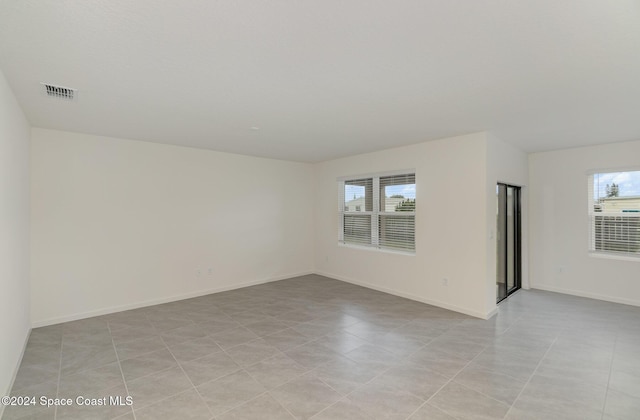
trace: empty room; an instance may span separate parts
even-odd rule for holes
[[[412,420],[640,420],[640,3],[636,0],[544,0],[302,1],[0,0],[0,419],[318,420],[385,419]]]

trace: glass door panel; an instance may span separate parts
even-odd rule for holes
[[[496,232],[497,254],[497,262],[496,271],[497,275],[496,282],[496,289],[497,301],[500,301],[507,297],[507,290],[506,286],[507,272],[505,261],[505,257],[507,252],[506,245],[507,241],[506,224],[506,215],[504,210],[506,199],[506,186],[504,185],[498,184],[496,188],[496,201],[497,205],[496,220],[497,231]]]
[[[497,184],[497,195],[497,275],[496,279],[497,291],[496,295],[498,303],[512,293],[520,288],[521,276],[521,250],[520,240],[521,228],[520,201],[520,188],[504,184]]]

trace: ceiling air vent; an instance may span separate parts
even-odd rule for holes
[[[41,83],[44,87],[46,95],[50,97],[71,101],[75,99],[77,94],[77,90],[72,88],[54,85],[46,83]]]

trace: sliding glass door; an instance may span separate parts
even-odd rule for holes
[[[497,264],[496,293],[497,303],[521,287],[521,215],[520,206],[521,191],[519,187],[499,183],[496,188],[497,200],[497,229],[496,233],[497,241]]]

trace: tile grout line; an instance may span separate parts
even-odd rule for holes
[[[64,340],[64,328],[62,328],[62,331],[60,341],[60,348],[59,367],[58,378],[56,392],[56,398],[59,398],[59,391],[62,373],[62,359]],[[56,404],[54,407],[54,420],[58,419],[57,418],[57,411],[58,407]]]
[[[270,390],[268,389],[249,372],[246,368],[239,365],[241,368],[241,370],[248,374],[252,379],[264,387],[265,391],[257,395],[249,400],[222,413],[221,415],[225,414],[233,410],[243,406],[256,399],[266,394],[275,401],[281,407],[295,419],[296,417],[290,410],[281,403],[274,397],[270,394]],[[313,370],[308,370],[303,373],[287,381],[282,384],[278,385],[278,387],[285,385],[303,376],[312,371]],[[283,354],[285,357],[290,358],[286,354],[279,349],[276,348],[277,352]],[[251,366],[260,363],[265,360],[275,357],[275,355],[255,363]],[[301,367],[307,369],[303,366],[294,360],[290,359],[295,363]],[[227,354],[223,348],[223,352],[229,357],[233,360],[231,356]],[[221,378],[218,378],[211,381],[205,382],[207,383],[212,382]]]
[[[212,355],[220,353],[224,353],[233,360],[228,354],[225,350],[216,343],[219,349],[219,351],[214,352],[183,362],[188,363],[199,360]],[[131,380],[137,380],[146,378],[155,374],[165,372],[174,368],[169,366],[169,368],[165,368],[136,378]],[[144,356],[157,351],[164,350],[162,349],[158,349],[142,354],[138,356],[127,359],[124,359],[124,361]],[[165,348],[164,349],[168,350],[176,361],[178,365],[182,368],[181,362],[176,359],[174,354],[171,352],[170,347],[165,344]],[[228,374],[227,374],[207,381],[200,385],[203,385],[214,381],[228,375]],[[258,339],[253,339],[245,343],[237,344],[240,345],[247,344],[254,341]],[[212,338],[211,336],[201,337],[202,338]],[[195,340],[188,340],[180,344]],[[276,356],[272,356],[262,360],[265,360]],[[245,369],[241,365],[239,370]],[[280,353],[285,353],[280,350],[276,348]],[[305,366],[299,365],[303,368]],[[182,369],[185,374],[187,373]],[[255,364],[260,363],[259,361]],[[306,373],[309,371],[305,372]]]
[[[536,366],[536,367],[532,373],[529,377],[525,384],[514,400],[504,417],[506,418],[512,410],[518,400],[535,375],[542,363],[545,359],[557,341],[558,337],[556,337],[547,350],[541,359]]]
[[[318,376],[314,375],[318,380],[340,396],[338,400],[314,414],[311,418],[316,416],[348,397],[353,391],[353,390],[344,395]],[[329,362],[328,360],[315,367],[307,370],[306,372],[278,386],[285,385],[300,377],[313,372],[321,366]],[[337,331],[332,331],[332,332],[313,339],[306,343],[291,348],[294,349],[300,347],[306,344],[316,343],[321,339],[336,332]],[[341,357],[343,357],[355,363],[358,363],[342,353],[334,350],[320,343],[318,343],[320,345],[335,353]],[[297,362],[295,359],[291,358],[294,362],[304,368],[306,367]],[[381,375],[381,374],[374,376],[369,382]],[[290,358],[285,352],[281,351],[286,356]],[[341,326],[338,330],[345,330]],[[371,344],[369,342],[363,339],[367,344]],[[352,351],[360,347],[359,346],[351,350]],[[354,337],[361,338],[356,336]]]
[[[249,372],[244,367],[239,364],[228,354],[226,349],[219,345],[220,344],[215,343],[221,351],[235,363],[237,364],[240,369],[236,371],[205,382],[201,385],[214,382],[222,378],[230,375],[239,371],[242,371],[246,373],[255,381],[261,385],[265,386],[259,381]],[[265,388],[265,391],[250,399],[237,406],[231,408],[220,414],[223,414],[242,406],[251,401],[265,394],[269,394],[269,390]],[[176,361],[180,367],[183,372],[187,377],[200,397],[204,403],[204,399],[200,393],[197,388],[193,383],[182,367],[179,361]],[[261,335],[256,338],[243,343],[238,344],[228,348],[230,349],[234,347],[247,344],[264,338]],[[306,374],[312,370],[309,370],[304,373],[295,377],[284,383],[278,386],[284,385]],[[277,400],[275,401],[284,409],[294,418],[296,417],[285,407]],[[277,352],[282,354],[287,357],[289,357],[284,352],[274,346],[268,345],[274,348]],[[253,364],[259,363],[270,358],[275,357],[275,355],[272,355]],[[192,360],[192,361],[201,359],[210,355],[210,354],[203,356]],[[209,338],[216,342],[212,335],[205,336]],[[205,404],[213,416],[213,413],[205,401]],[[169,346],[166,346],[169,351],[175,359],[175,357],[171,351],[170,352]],[[304,368],[306,368],[301,365],[292,359],[295,363]],[[281,331],[273,333],[276,334]],[[215,355],[217,353],[210,353]],[[168,397],[164,399],[171,398],[172,397]],[[303,345],[309,343],[304,343]],[[242,327],[247,328],[241,325]],[[225,331],[221,331],[221,333]],[[181,393],[185,391],[179,392]],[[174,395],[178,395],[179,393]]]
[[[324,362],[319,365],[315,367],[310,369],[304,366],[289,356],[283,351],[273,346],[270,346],[275,348],[279,353],[290,359],[299,366],[307,370],[303,373],[277,386],[277,388],[286,385],[303,376],[313,372],[315,370],[320,366],[328,362]],[[329,384],[320,378],[314,375],[318,380],[332,390],[332,391],[341,396],[337,401],[331,404],[312,416],[313,417],[317,416],[317,415],[336,404],[348,396],[352,391],[345,395],[339,392]],[[307,342],[293,347],[290,350],[312,343],[316,343],[317,342],[324,337],[336,332],[332,331],[331,333],[320,336],[321,337],[312,338],[305,336],[307,338],[311,340]],[[240,407],[264,394],[264,393],[268,393],[271,397],[270,390],[267,390],[261,394],[242,404],[229,410],[225,411],[225,413],[234,409]],[[355,361],[350,359],[344,354],[335,351],[327,347],[327,349],[335,353],[340,356],[348,359],[355,363],[359,363]],[[244,371],[257,382],[260,383],[251,373],[241,366],[241,369]],[[272,397],[281,406],[290,414],[295,418],[295,416],[284,406],[276,399]],[[379,374],[366,383],[368,383],[372,381],[378,377],[391,368],[391,366]],[[258,339],[254,339],[242,344],[245,344],[264,338],[260,336]],[[233,358],[227,353],[225,349],[221,349],[225,354],[233,360]],[[276,356],[272,356],[255,363],[254,365],[271,358]],[[207,382],[212,382],[218,379],[218,378]],[[371,345],[371,343],[367,341],[366,343]]]
[[[131,359],[135,359],[141,357],[146,356],[159,350],[161,350],[161,348],[160,348],[144,352],[139,354],[132,357],[128,357],[121,360],[123,361],[126,361]],[[117,350],[117,346],[116,344],[116,348]],[[144,340],[143,338],[142,340]]]
[[[500,372],[496,372],[490,369],[486,368],[478,368],[485,372],[495,373],[509,378],[517,381],[522,382],[522,379],[511,375],[508,373]],[[489,398],[495,400],[504,404],[506,404],[505,402],[498,400],[475,389],[469,386],[463,385],[464,386]],[[506,330],[499,334],[500,337],[505,334],[513,325],[510,325]],[[487,345],[481,353],[484,353],[491,345]],[[461,370],[454,376],[458,376],[463,371]],[[546,350],[545,353],[542,357],[543,359],[546,354]],[[523,317],[521,316],[518,320]],[[514,324],[518,321],[516,320]],[[553,342],[549,345],[553,344]],[[464,369],[466,369],[466,365]]]
[[[145,352],[136,356],[125,359],[123,360],[125,361],[138,358],[144,356],[148,355],[155,352],[163,350],[167,350],[171,355],[179,366],[186,376],[186,373],[166,342],[163,337],[161,333],[157,333],[159,334],[153,336],[137,340],[131,340],[120,344],[123,344],[135,341],[157,337],[162,341],[164,347]],[[187,363],[202,359],[209,356],[220,352],[224,352],[224,349],[220,345],[215,342],[212,335],[205,335],[205,337],[199,337],[186,339],[185,341],[175,344],[178,345],[201,339],[206,338],[212,339],[216,345],[218,347],[219,351],[206,354],[207,355],[201,356],[185,362]],[[155,374],[165,372],[173,368],[174,367],[168,367],[148,374],[137,377],[131,381],[146,378]],[[155,327],[152,326],[156,332],[157,331]],[[255,339],[249,340],[254,341]],[[192,380],[189,378],[190,382]],[[178,393],[173,395],[178,395]],[[206,383],[211,381],[207,381]]]
[[[127,396],[130,396],[129,390],[127,384],[122,368],[120,360],[118,354],[113,336],[111,336],[111,329],[108,320],[107,321],[107,327],[109,331],[109,333],[111,337],[111,341],[114,352],[116,356],[116,359],[121,375]],[[136,420],[136,416],[135,411],[133,408],[133,404],[136,402],[133,402],[131,406],[130,405],[132,416],[133,414],[133,419]]]
[[[489,395],[485,394],[484,393],[464,384],[456,382],[460,386],[469,390],[477,393],[487,398],[506,406],[511,407],[511,405],[506,403],[506,402],[498,400],[495,398]],[[506,417],[506,412],[505,415]]]
[[[171,355],[182,372],[189,381],[197,394],[203,402],[207,408],[211,416],[211,419],[215,417],[211,409],[204,399],[191,379],[173,353],[162,336],[160,336],[161,340],[165,345],[167,350]],[[160,402],[173,397],[187,391],[182,391],[175,394],[167,397],[155,403],[148,405],[150,406],[154,405]],[[172,368],[166,369],[168,370]],[[211,353],[214,354],[216,353]],[[202,356],[205,357],[207,356]]]
[[[357,390],[360,386],[364,386],[369,384],[381,376],[388,371],[394,367],[390,366],[385,369],[368,381],[362,384],[358,384],[356,388],[343,395],[328,384],[320,378],[317,379],[319,380],[330,388],[336,393],[341,395],[340,399],[321,410],[312,416],[311,419],[312,419],[335,405],[341,401],[346,399]],[[349,360],[357,364],[360,363],[354,360],[350,359]],[[346,358],[346,355],[340,355]]]
[[[295,419],[296,417],[291,413],[287,407],[286,407],[275,398],[269,394],[269,390],[249,372],[245,368],[239,364],[227,353],[225,349],[221,347],[222,351],[241,368],[239,369],[244,372],[248,375],[255,381],[265,388],[265,391],[256,396],[248,401],[246,401],[241,404],[223,412],[221,415],[240,407],[266,393],[272,398],[287,412]],[[306,374],[306,372],[303,374],[295,377],[288,381],[283,384],[279,385],[280,386],[284,385]],[[269,357],[255,363],[256,364],[261,362],[272,357]],[[275,349],[280,353],[285,354],[275,347],[271,346]],[[221,378],[219,378],[206,382],[207,383],[215,381]],[[254,340],[250,340],[249,342],[256,341]],[[221,377],[228,376],[229,375],[225,375]]]
[[[369,384],[395,367],[393,366],[389,366],[376,375],[368,381],[362,384],[358,384],[357,388],[350,391],[337,401],[312,416],[312,418],[316,416],[337,404],[337,403],[346,399],[357,390],[360,386],[364,386]],[[405,356],[407,359],[433,342],[438,337],[433,337],[429,341],[419,348]],[[409,394],[419,399],[425,401],[416,410],[409,415],[409,417],[427,403],[423,398],[409,392]],[[351,334],[358,338],[362,339],[367,344],[378,347],[370,341],[351,333],[347,331],[347,333]],[[350,358],[345,354],[340,353],[340,355],[357,364],[361,364],[360,363]],[[400,357],[381,347],[380,349],[389,353],[396,357]],[[351,350],[352,351],[356,350],[363,345],[361,345]],[[321,378],[317,378],[324,383]]]
[[[605,395],[603,403],[601,416],[601,420],[605,419],[604,418],[609,390],[609,386],[612,374],[613,364],[614,362],[619,332],[619,328],[617,332],[616,330],[616,337],[614,341],[613,351],[612,353],[611,360],[609,368],[609,372],[607,380],[606,390],[605,391]]]
[[[485,345],[483,349],[475,356],[461,369],[422,404],[418,408],[408,415],[406,419],[408,419],[425,406],[445,387],[453,381],[462,372],[477,358],[482,354],[491,346]],[[498,335],[502,336],[524,316],[522,315],[508,327]],[[495,398],[486,395],[480,392],[461,384],[460,385],[475,392],[477,392],[486,397],[494,400],[504,404],[504,402],[496,400]],[[437,338],[454,329],[460,325],[460,323],[445,331],[437,337],[433,338],[429,343],[429,344]],[[452,417],[457,418],[449,413],[436,406],[432,406],[440,411]],[[415,354],[418,350],[411,354]],[[429,346],[427,344],[425,347]]]
[[[503,336],[512,328],[523,318],[524,318],[524,314],[521,314],[517,319],[503,331],[499,334],[499,336]],[[500,314],[496,314],[497,317]]]
[[[131,381],[136,381],[140,379],[144,379],[156,374],[162,373],[170,370],[174,368],[172,367],[168,367],[170,368],[165,368],[146,374],[142,376],[136,377],[130,380]],[[132,359],[124,359],[125,362]]]
[[[435,392],[422,404],[405,418],[408,419],[423,407],[429,403],[439,392],[452,382],[453,382],[456,377],[465,369],[490,346],[485,345],[483,349],[475,356],[470,360],[454,375],[444,384]],[[443,410],[438,407],[437,408],[441,411],[452,417],[458,418]]]

